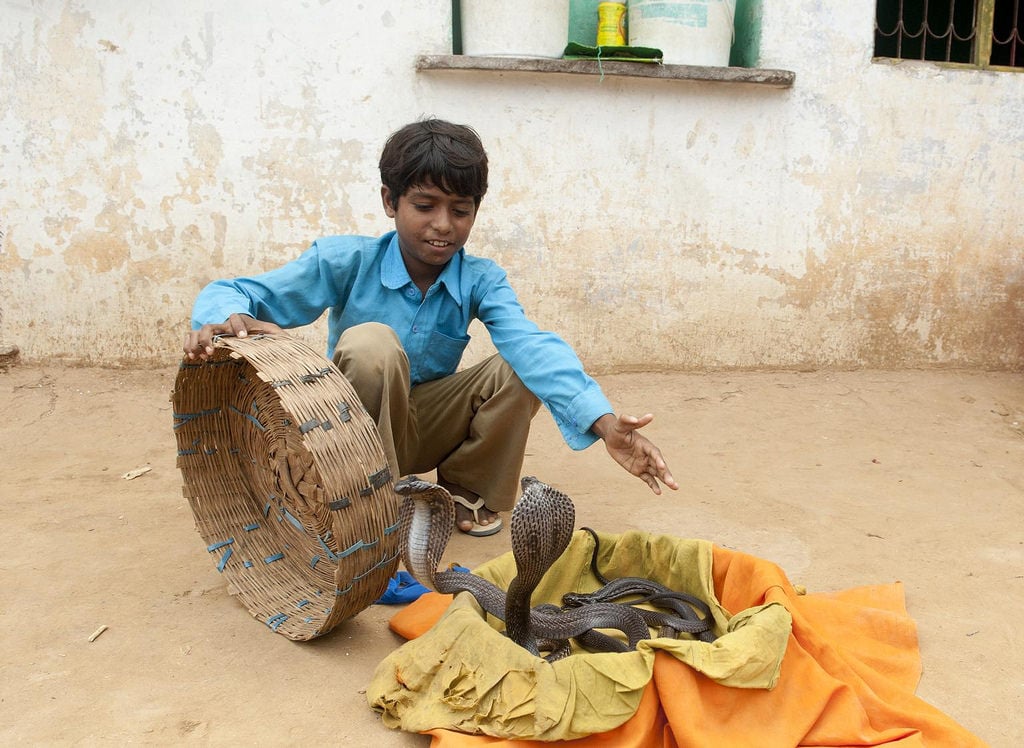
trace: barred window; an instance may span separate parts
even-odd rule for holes
[[[1024,0],[877,0],[875,26],[875,56],[879,58],[909,59],[964,64],[978,67],[1024,69]]]

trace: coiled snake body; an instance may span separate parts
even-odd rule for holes
[[[600,543],[597,533],[589,527],[583,527],[595,541],[591,561],[591,569],[594,575],[603,586],[593,593],[568,593],[563,596],[563,606],[574,607],[620,601],[628,597],[634,598],[621,604],[632,606],[646,604],[673,612],[669,613],[637,607],[635,608],[649,626],[659,629],[659,636],[674,637],[685,632],[696,636],[700,640],[711,644],[717,638],[712,629],[713,619],[709,605],[695,596],[673,590],[655,581],[639,577],[622,577],[610,580],[603,575],[597,564]]]
[[[567,641],[574,638],[589,648],[607,651],[625,651],[634,649],[639,641],[651,635],[640,609],[592,597],[564,609],[554,605],[531,606],[531,595],[548,569],[564,551],[571,539],[575,518],[574,506],[568,496],[532,477],[524,477],[521,482],[523,492],[511,515],[511,544],[517,572],[506,593],[491,582],[470,573],[437,570],[455,523],[455,507],[450,494],[441,486],[410,475],[396,483],[394,489],[404,500],[400,509],[400,547],[404,566],[419,582],[441,593],[470,592],[485,611],[505,623],[508,636],[533,654],[539,655],[542,648],[551,652],[547,659],[557,659],[571,652]],[[615,629],[625,633],[627,643],[593,629]]]

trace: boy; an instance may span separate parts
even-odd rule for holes
[[[531,420],[542,403],[550,410],[566,442],[577,451],[602,438],[611,457],[660,495],[659,481],[674,490],[678,488],[658,448],[639,432],[654,416],[618,416],[571,348],[557,335],[539,330],[525,315],[502,269],[492,261],[468,255],[464,249],[487,187],[487,156],[477,134],[468,127],[429,118],[406,126],[389,137],[380,160],[384,212],[395,221],[395,230],[380,237],[338,236],[319,239],[302,256],[278,269],[252,277],[212,282],[198,295],[183,350],[190,359],[209,357],[214,335],[270,334],[311,323],[329,308],[328,353],[350,382],[377,424],[394,477],[437,469],[438,482],[455,497],[458,529],[472,535],[491,535],[502,527],[498,512],[510,510],[515,501]],[[466,328],[474,317],[485,325],[499,354],[469,369],[455,371],[469,339]]]

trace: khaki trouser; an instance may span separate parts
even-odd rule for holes
[[[344,331],[332,359],[353,386],[367,411],[375,419],[394,478],[437,469],[439,476],[481,496],[491,511],[511,510],[519,491],[519,482],[531,420],[541,404],[498,354],[475,366],[440,379],[410,387],[409,361],[397,335],[389,326],[378,323],[365,323]]]

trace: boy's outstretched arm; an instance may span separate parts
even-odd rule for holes
[[[231,335],[237,337],[245,337],[249,334],[273,334],[283,332],[282,328],[273,323],[261,321],[244,314],[232,314],[224,323],[207,324],[196,330],[189,331],[185,337],[183,349],[190,360],[194,360],[197,356],[205,361],[213,353],[213,337],[217,335]]]
[[[602,439],[610,456],[630,473],[642,479],[657,496],[661,494],[660,482],[674,490],[678,489],[678,485],[672,475],[659,449],[648,439],[637,431],[653,420],[653,414],[649,413],[639,418],[628,415],[616,416],[612,414],[604,414],[592,425],[591,430]]]

